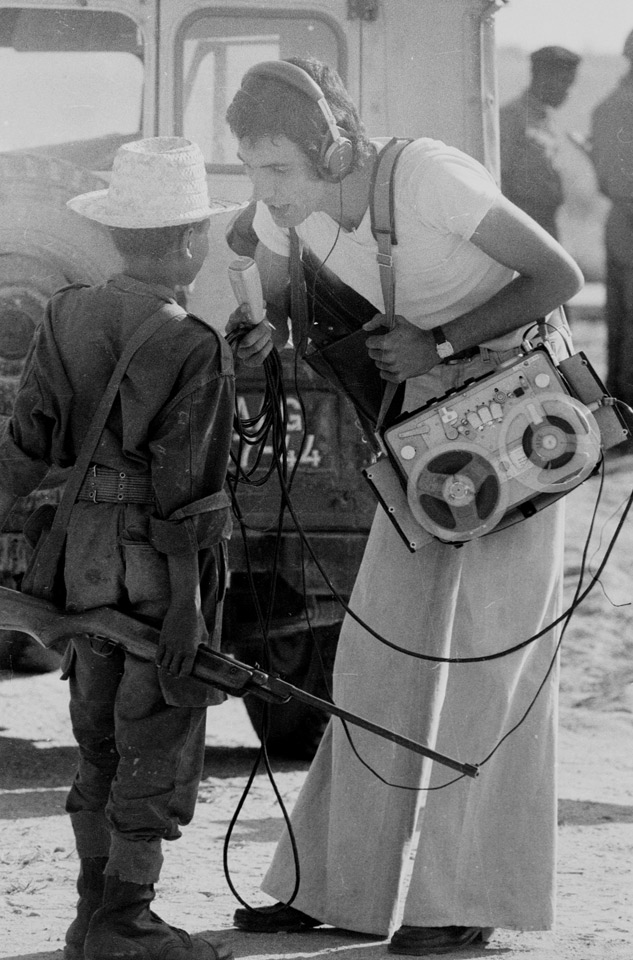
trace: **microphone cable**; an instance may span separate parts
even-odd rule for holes
[[[226,476],[235,516],[239,524],[244,548],[247,578],[263,643],[264,668],[270,671],[271,663],[269,632],[274,609],[284,517],[288,497],[305,442],[305,428],[299,451],[292,469],[289,474],[288,450],[286,444],[288,422],[287,403],[281,359],[274,347],[264,362],[265,380],[264,394],[259,411],[253,416],[241,417],[236,403],[234,428],[237,439],[237,449],[230,455],[235,469]],[[274,474],[279,477],[282,494],[276,520],[275,547],[271,563],[271,586],[267,596],[266,612],[262,609],[253,572],[248,539],[248,527],[239,504],[238,485],[262,487]],[[295,883],[288,904],[293,902],[298,892],[301,875],[298,851],[288,812],[274,777],[267,748],[268,712],[270,704],[263,700],[262,724],[259,732],[260,748],[239,801],[228,826],[223,845],[223,867],[228,886],[238,902],[251,911],[258,910],[241,897],[230,874],[229,851],[233,832],[259,769],[263,765],[287,827],[295,869]],[[255,459],[248,467],[244,453],[251,448],[255,450]],[[271,450],[271,463],[266,466],[263,460],[266,450]],[[302,398],[300,402],[303,415],[305,411]]]

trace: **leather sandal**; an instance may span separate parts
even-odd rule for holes
[[[238,908],[234,914],[234,924],[236,928],[246,932],[260,933],[299,932],[321,926],[322,922],[309,916],[296,908],[278,902],[278,904],[257,908]]]
[[[393,935],[388,945],[389,953],[423,956],[430,954],[448,953],[469,945],[486,944],[494,933],[494,928],[450,926],[444,927],[420,927],[403,925]]]

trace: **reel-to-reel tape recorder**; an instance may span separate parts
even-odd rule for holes
[[[604,449],[627,438],[626,427],[613,407],[602,405],[607,393],[583,355],[577,354],[557,367],[546,348],[538,347],[500,366],[495,372],[476,380],[412,413],[406,414],[383,432],[383,443],[400,482],[400,497],[381,469],[367,468],[365,474],[411,550],[418,549],[421,531],[443,541],[458,544],[481,536],[530,515],[576,487],[594,472]],[[567,376],[560,375],[567,362]]]

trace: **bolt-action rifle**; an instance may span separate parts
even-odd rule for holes
[[[154,661],[159,637],[159,630],[109,607],[101,607],[77,614],[68,613],[50,603],[0,586],[0,630],[22,631],[47,648],[59,648],[70,639],[98,640],[121,647],[141,660]],[[205,647],[199,647],[191,676],[236,697],[252,694],[271,703],[284,703],[293,698],[367,730],[471,777],[477,777],[480,769],[475,765],[456,761],[433,750],[296,687],[281,678]]]

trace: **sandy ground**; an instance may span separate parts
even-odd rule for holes
[[[627,520],[600,580],[572,618],[563,643],[561,694],[559,797],[558,917],[555,931],[546,933],[496,932],[486,950],[472,947],[447,956],[545,960],[631,960],[633,952],[633,630],[631,558],[633,554],[633,521]],[[57,675],[0,676],[0,916],[0,957],[24,960],[60,960],[64,933],[73,916],[77,865],[69,823],[62,806],[73,772],[75,754],[67,716],[67,690]],[[236,958],[298,958],[337,955],[346,960],[387,957],[387,942],[330,929],[295,935],[244,935],[231,927],[237,901],[222,870],[225,838],[257,756],[257,742],[241,700],[231,700],[209,713],[206,765],[196,816],[181,840],[168,846],[156,906],[164,918],[193,932],[210,932],[231,942]],[[232,886],[251,905],[267,902],[258,889],[282,826],[282,815],[266,772],[259,770],[228,842],[228,870]],[[585,584],[599,564],[633,484],[633,456],[608,458],[603,493],[587,558]],[[599,487],[599,478],[592,478],[567,497],[570,517],[566,571],[567,596],[570,601],[578,583],[586,537]],[[308,769],[305,763],[274,762],[274,778],[286,806],[291,808]]]

